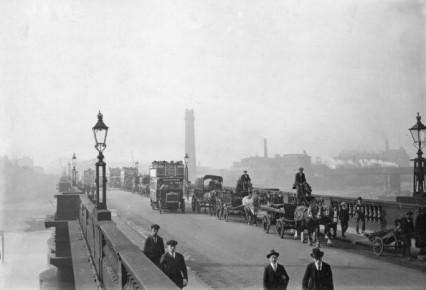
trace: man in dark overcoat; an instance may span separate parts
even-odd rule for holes
[[[187,269],[184,258],[180,253],[176,252],[176,248],[177,242],[173,240],[169,240],[166,244],[167,244],[167,252],[161,257],[160,262],[160,268],[180,289],[186,286],[188,282],[188,276]]]
[[[263,286],[264,290],[286,290],[289,281],[289,277],[283,265],[277,263],[277,258],[278,260],[279,253],[272,249],[266,257],[270,260],[270,264],[265,267],[264,271],[263,282]]]
[[[324,254],[319,248],[314,248],[310,256],[315,260],[311,263],[307,266],[303,279],[302,284],[302,290],[333,290],[334,288],[332,273],[330,265],[322,261],[322,258]]]
[[[349,216],[349,210],[348,206],[346,202],[342,202],[341,204],[341,208],[339,213],[339,217],[341,225],[342,238],[343,237],[345,237],[345,233],[348,228]]]
[[[146,256],[158,266],[160,261],[161,256],[165,253],[165,249],[163,240],[159,235],[158,237],[158,232],[160,228],[160,226],[154,223],[151,227],[151,234],[145,241],[144,247],[143,251]]]
[[[411,242],[412,234],[414,230],[414,224],[412,216],[414,214],[410,211],[406,213],[406,217],[401,219],[400,225],[401,231],[401,239],[403,243],[402,248],[402,255],[410,260],[411,256],[411,252],[410,254],[411,246]]]

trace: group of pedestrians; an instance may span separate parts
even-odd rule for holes
[[[166,242],[167,252],[165,250],[164,241],[158,234],[160,226],[154,223],[151,227],[151,234],[145,241],[144,247],[143,251],[145,255],[165,273],[179,288],[185,287],[188,283],[188,276],[186,264],[184,258],[180,253],[176,252],[176,247],[178,243],[174,240],[170,240]]]
[[[324,254],[319,248],[313,248],[311,255],[313,261],[307,265],[302,281],[302,290],[333,290],[334,286],[332,272],[330,265],[322,261],[322,258]],[[264,270],[263,285],[264,290],[286,290],[290,279],[283,265],[278,263],[279,253],[272,249],[269,254],[265,256],[270,260],[270,264],[267,265]]]

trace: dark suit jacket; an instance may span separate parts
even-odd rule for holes
[[[295,185],[306,182],[305,174],[302,172],[303,173],[299,172],[297,173],[296,173],[295,177],[295,181],[294,183]]]
[[[322,270],[317,272],[315,264],[314,262],[309,264],[308,263],[302,283],[302,290],[334,290],[334,286],[333,281],[331,268],[329,264],[322,262]]]
[[[278,270],[274,271],[271,264],[267,265],[264,270],[263,283],[263,288],[266,290],[275,289],[279,290],[283,290],[287,289],[287,286],[289,281],[289,277],[285,270],[284,266],[280,264],[277,264],[277,269]]]
[[[159,265],[160,260],[161,256],[165,253],[165,249],[163,240],[161,237],[157,236],[157,241],[155,244],[153,237],[149,236],[145,241],[144,247],[143,251],[146,256],[150,259],[157,265]]]
[[[189,280],[188,279],[187,269],[184,258],[180,253],[175,252],[175,258],[173,258],[171,254],[168,252],[161,257],[159,266],[163,271],[178,287],[183,288],[183,279]]]

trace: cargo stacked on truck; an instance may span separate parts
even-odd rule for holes
[[[180,209],[183,214],[185,211],[185,202],[183,196],[184,170],[184,165],[182,161],[173,162],[175,161],[168,162],[166,161],[154,161],[150,166],[150,197],[151,207],[154,209],[158,209],[161,214],[163,210],[176,210]]]

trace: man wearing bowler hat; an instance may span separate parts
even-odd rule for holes
[[[144,247],[143,251],[146,256],[158,266],[160,261],[161,256],[165,253],[165,249],[163,240],[159,235],[158,237],[158,232],[160,228],[160,226],[154,223],[151,227],[151,234],[145,241]]]
[[[302,290],[333,290],[334,288],[332,273],[330,265],[322,261],[322,258],[324,254],[319,248],[315,248],[312,250],[311,257],[315,260],[307,266],[305,273],[302,283]]]
[[[270,260],[270,264],[265,267],[264,271],[263,282],[263,286],[264,290],[272,290],[270,289],[279,290],[283,290],[287,289],[287,286],[289,281],[289,277],[283,265],[277,263],[277,258],[278,260],[279,253],[272,249],[266,257]]]
[[[167,246],[167,252],[161,257],[160,262],[160,268],[180,289],[186,286],[188,282],[188,278],[187,269],[184,258],[181,254],[175,251],[177,243],[175,240],[170,240],[166,242]]]

